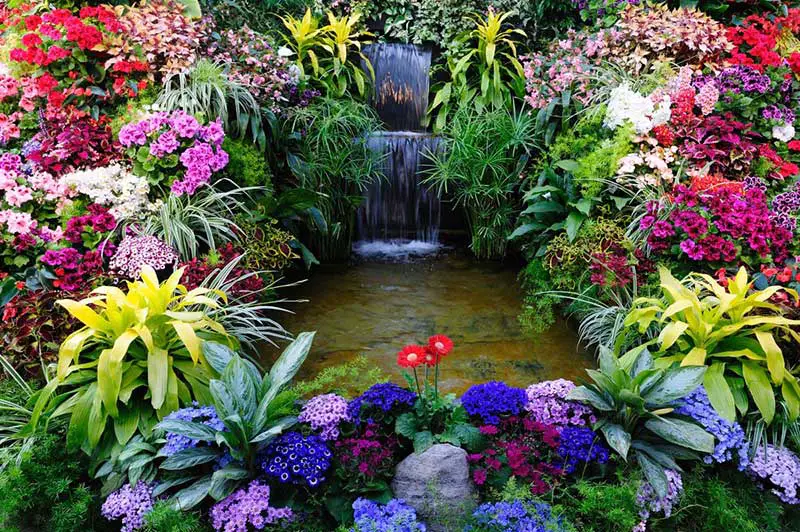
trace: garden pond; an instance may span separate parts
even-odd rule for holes
[[[400,379],[396,364],[396,352],[402,344],[423,342],[431,334],[444,334],[453,339],[456,348],[443,364],[441,386],[448,391],[463,392],[472,384],[496,379],[518,386],[555,378],[575,379],[584,376],[584,368],[593,366],[592,357],[577,347],[577,333],[566,321],[560,321],[547,331],[534,337],[524,335],[517,318],[521,303],[516,267],[511,264],[475,261],[466,251],[446,248],[435,250],[428,244],[413,246],[413,252],[430,252],[423,256],[404,255],[403,250],[382,244],[355,245],[362,255],[355,264],[321,267],[308,280],[292,291],[291,297],[309,302],[292,305],[296,313],[283,319],[284,326],[293,333],[310,330],[318,331],[312,350],[300,374],[300,378],[310,378],[325,368],[344,363],[362,354],[389,375]],[[278,354],[270,348],[264,355],[270,359]]]

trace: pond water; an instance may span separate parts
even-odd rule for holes
[[[585,375],[584,368],[594,366],[592,357],[577,348],[577,334],[564,322],[557,323],[548,331],[533,338],[524,336],[517,319],[522,298],[515,267],[493,263],[478,263],[466,251],[438,250],[413,243],[407,246],[356,247],[356,251],[372,254],[354,265],[328,266],[317,269],[306,283],[292,290],[289,296],[309,302],[292,306],[297,314],[283,317],[282,324],[293,333],[316,330],[318,335],[299,377],[308,378],[327,367],[343,363],[362,354],[396,381],[401,383],[400,370],[396,365],[396,354],[406,343],[424,343],[430,334],[446,334],[454,340],[455,350],[443,361],[441,386],[446,390],[460,392],[475,383],[498,379],[517,386],[560,377],[574,379]],[[408,258],[407,253],[426,253],[427,257]]]

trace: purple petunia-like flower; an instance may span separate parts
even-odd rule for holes
[[[710,403],[705,388],[701,386],[682,400],[680,406],[674,410],[676,414],[688,416],[702,425],[704,429],[716,438],[717,443],[712,454],[704,457],[704,461],[709,464],[714,463],[723,463],[736,460],[740,470],[744,470],[749,464],[749,445],[744,430],[737,422],[728,420],[719,415]]]
[[[764,447],[760,447],[752,458],[746,472],[752,477],[774,486],[771,491],[783,502],[794,505],[800,504],[800,498],[798,492],[800,488],[800,458],[787,448],[769,444]]]
[[[511,387],[502,382],[493,381],[472,386],[462,395],[461,404],[470,416],[481,418],[484,424],[497,425],[500,421],[500,416],[518,415],[528,400],[524,389]]]
[[[104,502],[101,508],[101,513],[107,520],[116,520],[121,519],[122,523],[121,532],[132,532],[144,526],[144,516],[154,507],[153,486],[140,481],[134,486],[127,484],[117,491],[110,494]]]
[[[383,505],[364,498],[359,498],[353,504],[355,527],[348,532],[426,532],[426,526],[417,521],[416,511],[402,500],[394,499]]]
[[[525,409],[533,420],[546,425],[553,425],[559,428],[570,426],[589,426],[597,421],[592,409],[588,406],[565,399],[570,391],[575,388],[575,384],[568,380],[560,379],[551,381],[546,381],[529,386],[526,391],[527,397],[527,403]]]
[[[268,485],[257,480],[253,480],[246,489],[240,489],[213,506],[209,512],[213,528],[219,532],[247,532],[250,526],[257,530],[263,530],[266,526],[289,521],[294,517],[292,510],[288,507],[274,508],[269,505],[270,489]]]
[[[348,413],[351,419],[354,423],[359,424],[362,420],[362,415],[367,411],[378,411],[384,414],[391,412],[396,409],[402,409],[411,407],[415,402],[417,397],[415,393],[405,389],[393,383],[380,383],[372,386],[368,389],[360,396],[352,400],[348,406]]]
[[[118,246],[114,255],[109,263],[110,269],[116,273],[131,279],[137,279],[143,266],[147,265],[158,271],[175,266],[179,260],[179,255],[172,247],[154,236],[148,235],[139,236],[131,235],[126,235]]]
[[[332,453],[328,448],[324,440],[315,435],[304,436],[298,432],[289,432],[281,436],[271,443],[265,451],[262,469],[267,475],[276,479],[282,483],[295,484],[304,484],[312,488],[316,487],[326,480],[326,473],[331,465]]]
[[[209,427],[218,431],[222,431],[226,430],[224,423],[219,419],[216,410],[213,406],[200,406],[195,402],[193,406],[180,409],[171,413],[164,418],[166,420],[174,420],[200,422]],[[199,441],[180,434],[167,432],[165,436],[166,442],[161,448],[160,453],[165,456],[170,456],[191,447],[196,447]]]
[[[298,418],[299,421],[310,425],[313,430],[320,431],[320,437],[324,440],[328,441],[337,439],[339,435],[339,424],[344,421],[349,421],[348,406],[347,400],[342,397],[335,394],[323,394],[315,397],[309,400],[304,406]]]

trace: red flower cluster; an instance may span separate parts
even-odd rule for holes
[[[800,9],[794,8],[789,10],[785,16],[770,18],[766,18],[759,15],[752,15],[746,18],[741,25],[728,27],[727,38],[739,48],[732,52],[729,61],[734,64],[750,66],[760,71],[764,71],[765,67],[778,67],[786,59],[793,72],[800,74],[800,53],[794,51],[789,53],[788,57],[782,56],[777,44],[786,33],[795,34],[800,30]]]
[[[181,282],[190,290],[199,287],[206,278],[213,273],[220,270],[232,261],[241,256],[241,252],[234,248],[233,244],[228,243],[217,249],[213,257],[209,256],[192,259],[179,265],[186,268]],[[252,272],[242,268],[234,268],[231,274],[233,278],[248,276],[234,284],[227,293],[229,298],[249,302],[255,301],[262,292],[265,286],[264,280],[257,275],[248,275]]]
[[[414,368],[423,364],[432,367],[438,365],[444,357],[452,351],[453,347],[453,343],[451,339],[443,335],[437,335],[429,337],[427,346],[415,345],[406,345],[397,355],[397,362],[399,366],[407,368]]]

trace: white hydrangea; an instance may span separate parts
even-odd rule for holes
[[[137,176],[124,166],[115,164],[104,167],[87,170],[81,170],[70,173],[62,177],[62,182],[77,192],[88,197],[95,203],[108,206],[111,213],[118,219],[135,219],[155,208],[148,200],[149,185],[145,177]]]
[[[794,138],[795,134],[795,130],[794,126],[790,123],[786,124],[778,126],[774,126],[772,130],[772,134],[773,138],[783,142],[789,142]]]
[[[627,122],[632,123],[637,134],[642,135],[650,131],[653,127],[667,123],[671,116],[670,107],[671,103],[668,97],[664,97],[657,107],[651,99],[632,90],[627,82],[612,90],[607,106],[604,122],[604,126],[611,129],[615,129]]]

